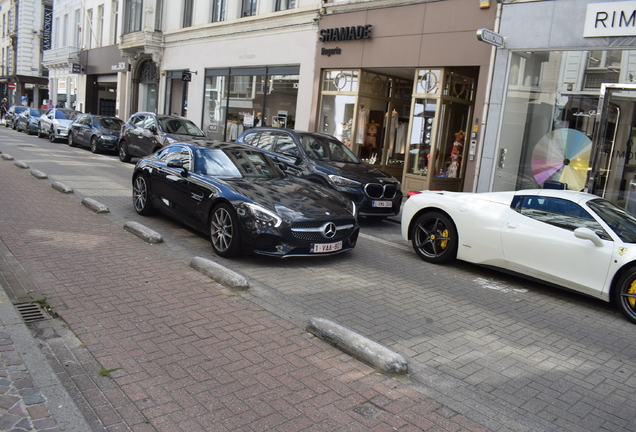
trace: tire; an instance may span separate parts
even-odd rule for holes
[[[435,211],[429,211],[419,216],[411,228],[410,236],[414,250],[425,261],[438,264],[448,262],[457,258],[458,236],[456,228],[450,217],[441,212]]]
[[[49,131],[48,138],[51,143],[54,143],[56,141],[56,137],[55,136],[53,127],[51,127],[51,129]]]
[[[138,214],[143,215],[149,215],[153,213],[154,209],[151,202],[149,198],[150,194],[146,177],[142,174],[138,174],[133,181],[133,205]]]
[[[74,141],[72,135],[73,134],[69,132],[68,139],[68,145],[71,147],[76,147],[77,145]]]
[[[241,243],[238,218],[234,210],[229,204],[221,203],[213,209],[210,220],[210,235],[212,246],[216,254],[222,257],[233,257],[238,255],[241,251]]]
[[[619,279],[613,291],[613,299],[615,304],[625,317],[632,323],[636,323],[636,265],[626,269]]]
[[[27,126],[27,127],[26,131],[27,135],[32,135],[35,133],[31,130],[30,126]]]
[[[97,143],[97,138],[94,136],[92,136],[90,142],[90,149],[92,153],[96,154],[100,152],[100,150]]]
[[[38,128],[37,137],[40,138],[45,138],[45,135],[42,130],[41,126],[42,125],[38,123]]]
[[[124,141],[120,141],[118,148],[118,152],[120,161],[124,162],[128,162],[132,159],[128,151],[127,143]]]

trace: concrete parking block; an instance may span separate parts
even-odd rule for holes
[[[125,222],[124,229],[136,235],[144,240],[149,243],[159,243],[163,242],[162,236],[157,232],[148,228],[141,224],[133,221]]]
[[[30,173],[33,176],[38,179],[46,179],[48,178],[47,174],[42,172],[38,170],[31,170]]]
[[[312,318],[307,325],[307,330],[322,339],[364,362],[370,365],[384,373],[392,375],[403,375],[408,373],[408,363],[405,358],[401,355],[378,343],[371,340],[364,336],[349,329],[324,318]]]
[[[217,282],[230,288],[244,290],[249,288],[249,282],[244,277],[233,271],[213,261],[200,257],[196,257],[191,261],[191,266],[195,269],[208,276]]]
[[[60,181],[56,181],[52,183],[52,187],[57,190],[61,192],[66,194],[75,192],[73,190],[73,189],[63,183],[59,182]]]
[[[108,207],[101,203],[93,199],[89,198],[84,198],[81,202],[82,204],[97,213],[108,213],[109,211]]]
[[[29,167],[29,165],[22,161],[16,160],[13,164],[22,169],[28,169]]]
[[[1,155],[2,159],[7,160],[9,161],[14,160],[13,156],[7,154],[3,154]]]

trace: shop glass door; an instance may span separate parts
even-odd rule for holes
[[[634,141],[636,137],[636,85],[602,85],[602,96],[599,102],[599,112],[594,140],[592,166],[588,186],[588,191],[600,196],[629,211],[636,215],[636,163]]]

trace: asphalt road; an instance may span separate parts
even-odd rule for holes
[[[136,214],[131,203],[131,176],[133,165],[121,163],[115,155],[93,155],[88,149],[67,147],[66,143],[53,143],[0,127],[0,150],[74,189],[73,199],[92,198],[108,206],[111,213],[99,216],[116,223],[137,221],[162,234],[173,255],[188,264],[195,255],[212,259],[247,277],[252,288],[241,295],[303,328],[309,318],[316,316],[329,318],[403,354],[410,360],[412,372],[408,379],[414,388],[491,429],[594,431],[636,430],[636,346],[633,335],[636,327],[626,321],[614,307],[604,302],[464,263],[436,266],[422,262],[400,235],[398,223],[361,221],[361,236],[355,251],[334,256],[279,260],[261,257],[241,257],[229,260],[215,256],[206,237],[162,216],[142,217]]]

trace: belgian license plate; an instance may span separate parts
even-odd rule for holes
[[[372,201],[372,207],[384,207],[382,208],[392,207],[392,201]]]
[[[343,241],[340,241],[335,243],[321,244],[311,244],[310,247],[310,253],[326,253],[341,250],[343,245]]]

